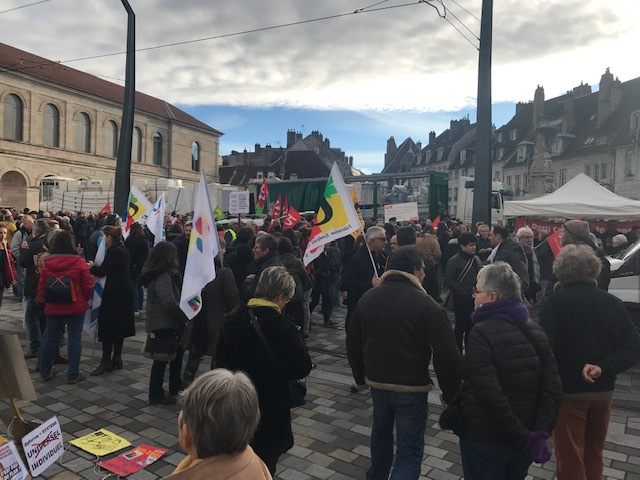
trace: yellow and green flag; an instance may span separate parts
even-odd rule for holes
[[[226,218],[224,213],[218,204],[215,209],[213,213],[217,218],[217,220],[222,220]]]

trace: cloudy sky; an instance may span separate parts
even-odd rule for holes
[[[171,101],[226,134],[221,138],[221,153],[253,147],[254,143],[286,144],[286,129],[296,129],[306,134],[318,129],[335,145],[354,157],[354,164],[368,172],[381,170],[387,138],[394,136],[398,144],[408,136],[426,143],[430,129],[438,133],[447,128],[450,120],[469,115],[474,122],[481,0],[276,0],[130,0],[137,20],[137,90]],[[536,85],[544,85],[547,98],[559,95],[584,81],[596,87],[607,66],[622,82],[640,75],[636,59],[640,36],[640,2],[636,0],[497,0],[494,7],[493,57],[493,121],[500,127],[514,112],[514,101],[531,101]],[[49,0],[12,11],[39,0],[0,0],[0,41],[121,84],[124,78],[124,55],[74,60],[124,51],[127,15],[118,0]]]

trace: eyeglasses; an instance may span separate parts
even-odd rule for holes
[[[472,294],[475,295],[479,293],[486,293],[485,291],[479,290],[474,286],[472,290]]]
[[[374,239],[378,240],[382,240],[384,242],[388,241],[387,240],[387,238],[385,237],[377,237]]]

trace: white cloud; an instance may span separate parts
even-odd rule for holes
[[[450,111],[474,105],[477,86],[477,51],[426,2],[409,6],[197,43],[137,53],[137,89],[181,104],[206,105],[288,106],[320,109]],[[548,95],[562,93],[583,80],[595,85],[607,66],[624,81],[638,75],[634,49],[640,42],[640,31],[635,25],[640,15],[640,3],[635,0],[600,1],[596,0],[502,0],[494,6],[493,101],[531,100],[536,85],[543,84]],[[370,3],[359,0],[325,0],[321,2],[282,0],[273,3],[256,0],[180,0],[159,0],[152,2],[132,2],[137,16],[137,48],[227,34],[353,11]],[[4,42],[56,61],[125,50],[126,15],[119,2],[96,0],[85,2],[58,0],[3,14]],[[124,79],[124,55],[70,63],[72,67],[113,78]],[[471,35],[451,14],[455,14],[477,36],[480,22],[454,4],[444,0],[450,11],[448,18],[472,39]],[[480,16],[480,0],[459,0],[473,15]],[[17,0],[2,3],[5,10],[24,3]],[[379,6],[390,6],[405,2],[393,0]]]

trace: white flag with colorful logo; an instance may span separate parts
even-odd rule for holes
[[[164,221],[166,206],[164,199],[164,193],[161,193],[146,222],[147,227],[154,236],[154,246],[166,239],[164,224]]]
[[[180,306],[190,320],[195,317],[202,307],[202,289],[210,282],[215,279],[216,274],[214,260],[219,251],[219,245],[214,218],[208,193],[204,173],[202,172],[196,195],[192,228],[189,244],[180,302]]]
[[[131,225],[136,222],[142,225],[146,223],[149,216],[153,210],[154,206],[138,188],[134,185],[132,185],[130,191],[128,209],[122,223],[123,232],[123,236],[126,240],[130,232]]]
[[[306,266],[322,253],[325,244],[346,236],[361,228],[361,224],[344,181],[336,163],[334,163],[324,192],[324,198],[319,208],[317,217],[313,224],[309,242],[304,255],[304,263]]]
[[[89,302],[90,308],[86,311],[83,326],[83,331],[87,332],[90,337],[95,337],[98,325],[98,318],[106,281],[106,277],[95,277],[95,281],[93,293],[91,301]],[[101,266],[104,260],[106,253],[106,244],[104,240],[104,235],[102,232],[98,238],[98,246],[96,256],[93,263],[98,266]]]

